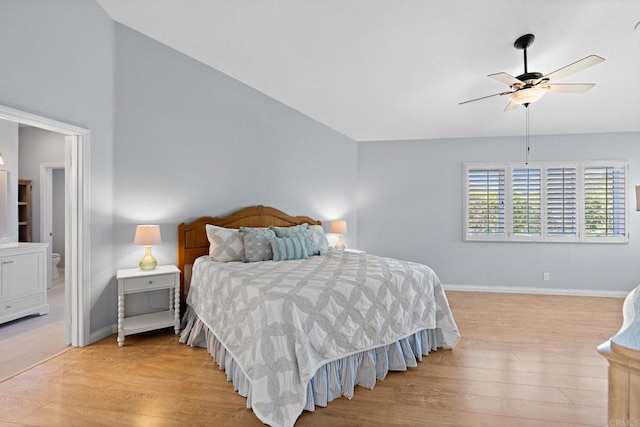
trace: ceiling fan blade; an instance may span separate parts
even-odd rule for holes
[[[464,104],[481,100],[497,96],[508,95],[512,93],[513,92],[506,91],[508,92],[503,92],[490,95],[482,97],[469,100],[467,101],[461,102],[457,105],[461,105]]]
[[[524,82],[504,72],[499,72],[501,73],[496,73],[488,75],[488,77],[511,86],[523,86]]]
[[[504,110],[504,112],[510,111],[515,109],[519,107],[521,105],[514,102],[512,100],[506,107]]]
[[[592,83],[584,83],[562,84],[554,84],[546,84],[545,87],[548,87],[549,92],[560,93],[584,93],[596,85]]]
[[[596,55],[591,55],[571,64],[557,70],[543,77],[550,79],[548,80],[553,80],[568,76],[569,75],[600,63],[604,61],[604,58]]]

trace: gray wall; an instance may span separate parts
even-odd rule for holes
[[[640,133],[616,133],[577,135],[532,137],[531,161],[610,159],[628,159],[630,164],[630,243],[621,245],[601,244],[474,242],[463,242],[463,176],[462,163],[470,162],[524,161],[524,137],[482,138],[417,141],[359,142],[358,163],[358,242],[361,249],[377,254],[426,263],[434,269],[443,283],[461,285],[566,288],[570,289],[630,291],[640,280],[640,213],[634,212],[635,196],[633,188],[640,180]],[[542,272],[550,272],[551,282],[542,282]]]
[[[116,289],[114,284],[112,183],[113,129],[113,22],[96,2],[80,0],[3,0],[1,4],[0,23],[2,34],[0,38],[0,56],[2,63],[0,70],[0,103],[11,107],[90,129],[90,231],[91,235],[90,258],[91,332],[112,324],[115,318]]]
[[[115,29],[115,122],[114,175],[116,243],[115,268],[136,266],[143,249],[132,244],[136,223],[157,223],[161,225],[163,243],[152,250],[160,264],[175,263],[177,224],[204,215],[224,215],[245,206],[260,204],[272,206],[294,215],[305,214],[323,220],[344,217],[349,220],[350,243],[355,244],[356,225],[357,143],[227,76],[117,23]]]
[[[7,171],[6,180],[7,191],[6,198],[6,216],[5,220],[6,228],[4,231],[0,230],[0,238],[5,237],[11,241],[18,241],[18,183],[19,167],[18,160],[19,150],[18,145],[19,138],[18,124],[8,121],[0,119],[0,156],[1,154],[5,165],[0,165],[0,169]]]
[[[33,127],[24,127],[19,129],[19,161],[20,179],[28,179],[32,181],[32,240],[35,242],[41,242],[40,227],[40,165],[43,163],[64,163],[65,138],[64,135]],[[58,201],[58,199],[53,198],[54,206]],[[62,237],[64,241],[64,233]]]
[[[292,214],[307,214],[321,219],[346,218],[349,222],[351,241],[354,245],[357,228],[355,210],[357,174],[357,143],[262,94],[171,49],[113,22],[96,3],[79,0],[6,0],[2,2],[0,49],[3,64],[0,70],[0,104],[90,129],[91,332],[95,332],[116,323],[116,268],[137,266],[141,249],[132,244],[135,225],[141,222],[156,222],[162,225],[163,243],[153,250],[160,263],[174,263],[176,259],[176,224],[207,214],[222,215],[244,206],[256,204],[272,205]],[[7,169],[17,167],[17,154]]]

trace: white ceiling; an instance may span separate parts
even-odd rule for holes
[[[503,96],[460,106],[461,101],[508,90],[507,86],[485,76],[502,71],[515,75],[523,73],[523,54],[512,46],[516,38],[532,32],[537,38],[528,51],[529,70],[546,74],[594,53],[607,61],[557,82],[570,83],[594,82],[596,86],[585,94],[548,94],[530,107],[531,134],[561,134],[640,130],[640,28],[633,30],[640,19],[640,0],[448,0],[96,0],[113,19],[217,69],[357,141],[518,135],[525,132],[525,108],[502,112],[508,101]]]

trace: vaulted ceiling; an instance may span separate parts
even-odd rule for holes
[[[583,94],[548,94],[530,107],[531,134],[553,134],[640,131],[640,0],[484,0],[180,0],[96,0],[113,19],[206,64],[358,141],[520,135],[525,131],[525,112],[523,107],[503,113],[508,100],[504,95],[460,106],[458,102],[508,90],[507,86],[485,76],[502,71],[517,76],[523,72],[523,52],[512,47],[516,37],[532,32],[537,39],[528,50],[528,69],[546,74],[593,53],[605,58],[605,62],[562,79],[561,83],[597,83],[594,88]]]

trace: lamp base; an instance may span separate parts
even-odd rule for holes
[[[338,250],[343,250],[345,249],[345,245],[342,239],[342,237],[340,234],[338,237],[338,241],[334,244],[334,248]]]
[[[157,261],[151,254],[151,246],[146,246],[145,249],[145,253],[144,257],[140,260],[139,264],[139,268],[142,270],[152,270],[156,268],[157,266]]]

